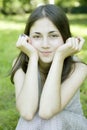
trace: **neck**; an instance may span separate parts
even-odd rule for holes
[[[48,74],[51,64],[52,63],[44,63],[40,61],[39,62],[39,68],[40,72],[44,74]]]

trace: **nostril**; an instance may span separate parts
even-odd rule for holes
[[[49,46],[42,46],[43,49],[49,49]]]

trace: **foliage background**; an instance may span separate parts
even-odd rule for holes
[[[19,114],[16,109],[15,104],[15,92],[14,85],[12,85],[10,81],[10,77],[8,77],[6,76],[10,70],[14,58],[18,55],[19,51],[16,47],[15,45],[19,35],[23,32],[27,18],[28,18],[29,14],[34,7],[35,9],[35,3],[32,5],[31,1],[27,0],[18,0],[12,1],[14,0],[1,0],[0,3],[0,9],[2,13],[0,15],[0,130],[14,130],[18,121],[19,117]],[[87,14],[79,14],[81,13],[75,14],[71,14],[70,11],[67,14],[68,19],[69,17],[71,31],[74,36],[76,36],[80,35],[84,37],[86,41],[85,42],[83,49],[78,55],[81,59],[83,61],[86,63],[87,63]],[[81,100],[84,114],[87,118],[87,81],[86,79],[81,88]],[[63,0],[61,3],[61,0],[59,0],[59,4],[63,6],[61,7],[66,7],[66,0]],[[17,6],[19,7],[20,4],[20,12],[13,13],[17,9],[13,9],[16,7],[18,10]],[[2,9],[3,6],[2,2],[8,2],[4,4],[7,4],[5,8]],[[75,0],[72,0],[72,3],[69,3],[73,6],[75,6],[74,3]],[[32,1],[37,3],[38,4],[44,1],[39,1],[39,3],[36,1],[32,0]],[[16,3],[11,7],[11,6],[14,1]],[[45,1],[46,4],[49,1]],[[6,9],[6,7],[9,7],[9,9]],[[27,7],[30,6],[31,8]],[[10,7],[11,9],[9,12]],[[26,3],[27,1],[27,5]],[[24,6],[22,5],[24,4]],[[84,5],[83,3],[82,5]],[[25,8],[26,6],[26,10]],[[80,1],[81,3],[81,0]],[[23,4],[22,3],[23,1]],[[12,9],[12,12],[11,11]]]
[[[0,0],[0,11],[5,14],[19,14],[27,12],[31,12],[31,9],[32,11],[35,7],[36,9],[36,6],[43,4],[51,3],[51,4],[55,3],[55,4],[60,6],[64,8],[69,12],[80,13],[80,12],[82,13],[86,12],[87,14],[87,0],[71,0],[67,2],[67,0]]]

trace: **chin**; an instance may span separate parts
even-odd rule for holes
[[[44,58],[42,59],[41,57],[40,61],[43,63],[48,63],[46,64],[52,63],[53,59],[54,58]]]

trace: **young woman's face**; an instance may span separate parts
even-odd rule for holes
[[[44,63],[51,63],[52,61],[57,48],[63,44],[64,44],[63,39],[59,31],[55,25],[47,18],[43,18],[38,20],[37,20],[31,28],[30,31],[30,35],[32,46],[37,49],[39,56],[39,60]]]

